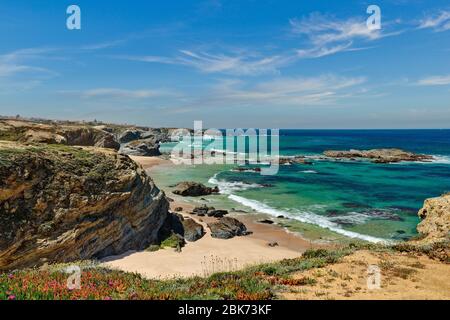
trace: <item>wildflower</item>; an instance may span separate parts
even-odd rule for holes
[[[9,295],[8,298],[8,300],[16,300],[16,296],[14,295]]]

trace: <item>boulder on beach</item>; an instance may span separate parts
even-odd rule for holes
[[[184,218],[182,222],[183,227],[184,231],[184,238],[185,240],[190,242],[194,242],[200,239],[204,236],[205,232],[203,226],[192,219],[188,218]]]
[[[172,193],[185,197],[191,196],[189,197],[195,197],[209,195],[214,194],[219,192],[219,191],[218,187],[210,188],[212,187],[207,187],[203,184],[194,182],[186,181],[187,182],[182,182],[176,185],[175,189]]]
[[[202,225],[189,218],[185,218],[180,214],[173,213],[169,213],[162,228],[161,227],[159,238],[164,239],[169,238],[173,234],[179,235],[187,241],[192,242],[196,241],[201,238],[202,238],[205,233],[204,229]]]
[[[237,219],[229,217],[222,217],[217,222],[209,223],[208,226],[211,231],[211,235],[213,238],[226,239],[230,239],[236,236],[245,236],[250,234],[245,225]]]
[[[269,219],[261,219],[263,220],[258,220],[258,223],[265,224],[274,224],[274,221],[273,221]]]
[[[212,217],[221,218],[229,213],[227,210],[217,210],[213,207],[209,207],[205,205],[202,206],[194,208],[191,214],[197,215],[200,216],[205,216]]]

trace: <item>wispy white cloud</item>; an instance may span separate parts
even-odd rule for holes
[[[348,98],[364,90],[358,87],[367,81],[364,77],[342,77],[334,75],[325,75],[317,77],[302,77],[288,78],[284,77],[264,82],[249,85],[244,82],[236,80],[226,80],[215,86],[211,91],[211,95],[210,100],[224,104],[254,105],[293,106],[303,106],[320,105],[333,103],[343,98]]]
[[[385,32],[386,27],[392,23],[384,23],[383,28],[373,30],[369,29],[364,18],[357,18],[353,17],[345,20],[339,20],[331,16],[318,13],[313,13],[308,16],[298,19],[299,18],[290,19],[290,24],[292,33],[297,35],[304,36],[310,41],[311,48],[307,49],[301,49],[297,51],[300,58],[318,58],[334,54],[345,51],[354,51],[353,45],[358,41],[372,41],[389,36],[400,34],[402,31],[390,32]],[[361,47],[356,50],[365,50],[366,48]]]
[[[179,65],[192,67],[203,73],[219,73],[235,75],[257,75],[269,73],[278,73],[278,68],[288,63],[291,58],[287,56],[280,55],[266,56],[262,56],[255,54],[250,54],[243,52],[232,54],[219,53],[215,54],[202,51],[198,52],[191,50],[180,50],[178,55],[174,57],[150,56],[122,56],[121,58],[130,60],[146,62]]]
[[[39,85],[44,81],[55,77],[59,75],[57,72],[37,65],[35,60],[46,59],[46,55],[55,50],[50,48],[30,48],[26,49],[22,49],[2,54],[0,54],[0,85],[2,93],[9,92],[14,92],[31,89]]]
[[[417,82],[417,85],[424,86],[437,86],[450,85],[450,75],[444,75],[442,76],[432,76],[421,79]]]
[[[418,28],[421,29],[426,29],[430,28],[437,32],[441,32],[445,31],[450,30],[450,11],[440,11],[439,13],[432,15],[430,15],[421,20],[420,20]]]
[[[161,89],[150,90],[148,89],[134,90],[115,88],[97,88],[81,91],[60,91],[60,93],[65,94],[75,95],[80,97],[84,99],[107,99],[111,98],[116,99],[144,99],[153,98],[157,97],[164,96],[174,95],[174,93],[167,90]]]
[[[81,49],[84,50],[93,50],[91,51],[98,50],[107,49],[119,46],[127,42],[129,40],[127,39],[121,39],[117,40],[114,40],[96,43],[82,46]]]

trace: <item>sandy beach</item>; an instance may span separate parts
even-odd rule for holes
[[[125,271],[137,272],[148,278],[158,278],[163,279],[180,277],[203,276],[222,271],[230,271],[240,269],[250,265],[266,262],[298,257],[306,250],[312,247],[312,243],[293,234],[276,225],[257,223],[257,215],[248,215],[238,214],[237,218],[244,223],[253,234],[243,237],[236,237],[232,239],[226,240],[212,238],[207,223],[216,219],[205,217],[200,218],[189,214],[193,209],[193,205],[183,201],[180,197],[169,195],[174,200],[170,203],[172,211],[178,207],[184,208],[181,215],[192,218],[203,226],[206,232],[205,236],[196,242],[188,242],[181,252],[177,252],[173,249],[164,249],[153,252],[128,252],[119,256],[109,257],[103,260],[104,265]],[[165,165],[169,170],[172,162],[156,157],[152,158],[146,157],[132,157],[132,159],[139,163],[151,174],[151,169],[156,166]],[[279,244],[273,248],[267,244],[274,242]]]

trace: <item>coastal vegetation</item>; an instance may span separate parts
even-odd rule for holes
[[[383,274],[391,279],[411,280],[417,287],[421,282],[412,278],[418,272],[429,267],[415,259],[414,254],[426,255],[435,258],[443,247],[448,247],[448,242],[423,246],[387,246],[357,243],[341,248],[308,250],[299,258],[250,266],[240,271],[216,273],[206,277],[181,278],[165,280],[155,280],[147,279],[138,274],[110,269],[88,261],[74,263],[82,267],[80,290],[68,289],[67,284],[68,274],[64,271],[68,264],[48,265],[34,269],[26,269],[0,274],[0,300],[66,300],[78,299],[109,300],[114,299],[125,300],[214,299],[264,300],[285,298],[290,295],[303,294],[309,289],[317,299],[321,297],[320,292],[326,289],[327,285],[319,285],[319,281],[339,281],[344,284],[360,274],[340,274],[327,268],[336,264],[342,263],[344,258],[363,252],[370,254],[378,254],[384,257],[380,264]],[[411,252],[410,258],[415,262],[403,265],[395,262],[398,257],[403,258],[404,252]],[[351,297],[348,290],[344,290],[344,295],[340,298]],[[359,286],[356,291],[363,291]]]

